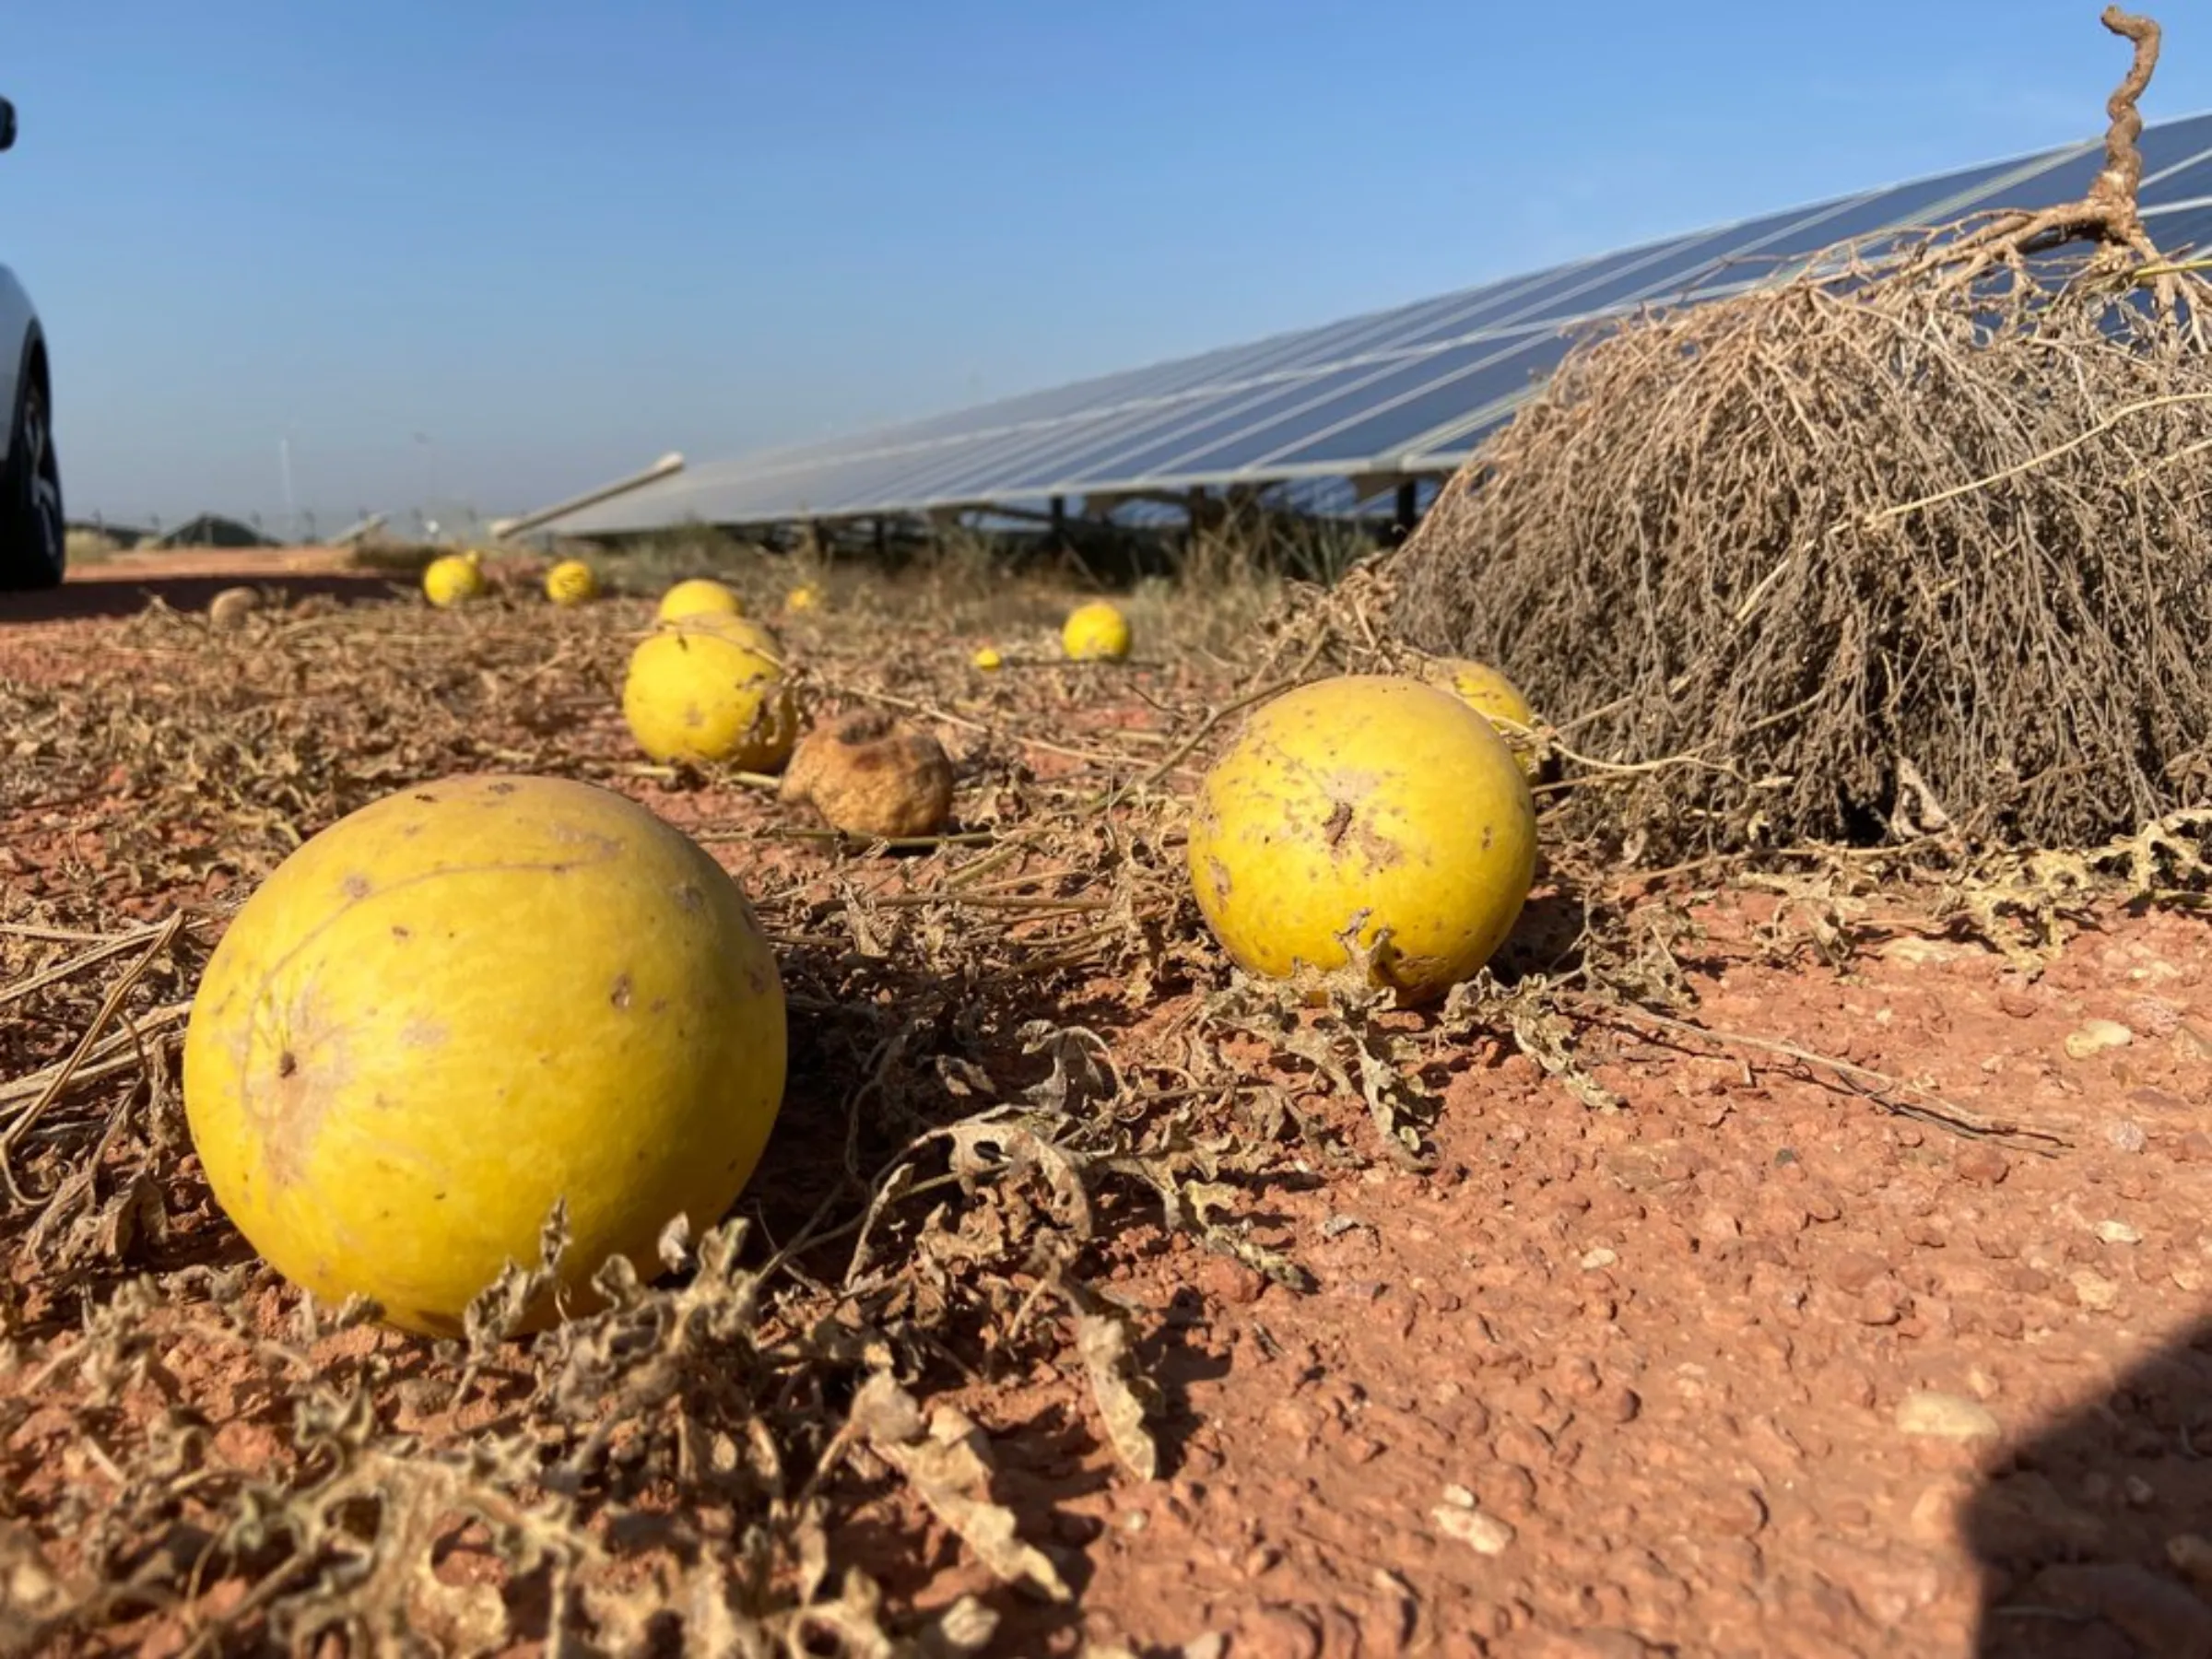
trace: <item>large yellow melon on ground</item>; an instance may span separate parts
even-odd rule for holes
[[[677,582],[664,594],[657,606],[657,619],[668,622],[706,615],[743,616],[744,607],[740,596],[725,584],[709,578],[693,578]]]
[[[1204,777],[1195,801],[1187,854],[1198,907],[1225,950],[1250,972],[1291,978],[1300,963],[1326,971],[1346,964],[1345,935],[1375,950],[1374,973],[1409,1004],[1432,1000],[1477,971],[1503,942],[1520,913],[1534,878],[1536,836],[1533,795],[1512,753],[1491,724],[1459,697],[1410,677],[1354,676],[1305,684],[1261,706]]]
[[[614,1253],[654,1277],[659,1232],[680,1211],[696,1235],[720,1219],[752,1174],[779,1110],[786,1069],[785,1008],[775,959],[742,892],[700,847],[644,808],[603,788],[549,777],[466,776],[406,789],[354,812],[305,842],[254,891],[212,954],[194,1004],[182,1054],[188,1127],[218,1203],[256,1250],[284,1276],[321,1297],[371,1296],[393,1324],[424,1333],[456,1335],[466,1305],[513,1260],[535,1265],[540,1228],[562,1198],[573,1238],[561,1272],[572,1308],[591,1305],[587,1279]],[[559,1311],[541,1301],[526,1324],[547,1324]]]
[[[488,584],[482,571],[480,551],[470,550],[463,553],[445,555],[432,560],[424,570],[422,582],[425,595],[434,606],[448,607],[479,596],[485,593]]]
[[[1453,692],[1490,721],[1512,748],[1524,774],[1534,780],[1543,769],[1531,731],[1535,719],[1532,707],[1519,688],[1500,669],[1469,658],[1431,658],[1423,667],[1428,679]]]
[[[773,632],[764,624],[740,615],[707,611],[684,618],[673,624],[664,623],[662,627],[708,631],[740,643],[749,649],[780,664],[783,657],[783,647]]]
[[[1132,642],[1130,624],[1120,609],[1106,601],[1094,601],[1074,608],[1063,623],[1063,645],[1067,657],[1076,660],[1120,660],[1127,657]]]
[[[639,643],[630,659],[624,687],[623,712],[632,735],[648,756],[660,762],[727,763],[750,771],[771,772],[784,765],[797,738],[798,718],[794,700],[777,659],[717,618],[665,626]]]

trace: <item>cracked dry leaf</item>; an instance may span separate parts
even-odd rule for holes
[[[952,1145],[950,1167],[966,1186],[978,1176],[1018,1174],[1033,1168],[1042,1174],[1055,1200],[1055,1218],[1079,1238],[1091,1238],[1096,1225],[1079,1157],[1018,1121],[979,1118],[951,1126],[942,1133]]]
[[[1024,1090],[1023,1099],[1042,1110],[1063,1114],[1087,1100],[1111,1096],[1118,1090],[1106,1042],[1096,1033],[1082,1027],[1059,1027],[1045,1019],[1027,1021],[1018,1031],[1025,1056],[1049,1053],[1053,1068],[1046,1078]]]
[[[500,1486],[519,1482],[528,1453],[515,1453],[513,1469],[501,1470],[482,1448],[472,1452],[469,1465],[374,1446],[355,1450],[341,1474],[285,1503],[275,1524],[296,1537],[294,1559],[316,1565],[315,1576],[272,1609],[281,1634],[299,1651],[310,1651],[324,1634],[341,1633],[378,1653],[404,1651],[410,1641],[429,1636],[445,1652],[493,1652],[512,1640],[508,1610],[496,1585],[446,1583],[430,1570],[434,1548],[461,1515],[478,1521],[488,1530],[492,1550],[514,1576],[525,1576],[546,1566],[571,1567],[595,1551],[556,1499],[526,1506]],[[375,1513],[374,1532],[361,1535],[361,1517]]]
[[[1136,1374],[1128,1323],[1112,1314],[1079,1312],[1077,1316],[1077,1347],[1112,1450],[1123,1466],[1140,1480],[1155,1480],[1159,1472],[1159,1450],[1147,1426],[1148,1388]]]
[[[1567,1023],[1546,1000],[1546,986],[1532,980],[1520,984],[1500,1006],[1517,1046],[1550,1076],[1559,1080],[1574,1098],[1591,1110],[1609,1114],[1622,1110],[1623,1099],[1600,1085],[1575,1055]]]
[[[1013,1512],[989,1499],[990,1470],[981,1430],[958,1413],[940,1407],[923,1430],[919,1405],[889,1376],[878,1373],[863,1385],[854,1399],[851,1417],[873,1452],[898,1470],[937,1518],[960,1537],[993,1573],[1006,1583],[1030,1586],[1053,1602],[1068,1602],[1073,1595],[1050,1558],[1020,1539]]]

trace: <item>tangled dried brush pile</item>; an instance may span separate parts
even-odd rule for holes
[[[1583,756],[1637,770],[1596,772],[1566,806],[1565,824],[1658,859],[1806,840],[1870,841],[1940,831],[1971,844],[2078,846],[2132,830],[2212,792],[2212,359],[2204,356],[2206,282],[2162,262],[2136,212],[2137,99],[2157,58],[2158,26],[2108,9],[2104,24],[2136,41],[2136,64],[2109,105],[2108,166],[2087,200],[2045,213],[1999,213],[1867,250],[1841,249],[1779,287],[1643,318],[1575,349],[1548,387],[1461,471],[1404,551],[1393,627],[1418,646],[1500,663]]]

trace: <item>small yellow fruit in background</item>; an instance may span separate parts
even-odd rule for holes
[[[662,621],[675,621],[705,615],[742,616],[744,612],[742,599],[735,591],[720,582],[706,578],[692,578],[677,582],[665,593],[658,605],[657,618]]]
[[[639,643],[629,661],[623,694],[624,717],[641,747],[655,761],[726,762],[753,772],[771,772],[784,765],[796,740],[798,721],[794,700],[777,662],[759,648],[712,619],[663,628]]]
[[[679,1211],[696,1234],[717,1223],[749,1180],[777,1117],[787,1069],[785,1006],[774,955],[739,887],[700,846],[641,806],[598,786],[547,777],[465,776],[403,789],[344,818],[293,852],[253,893],[211,954],[190,1015],[182,1067],[187,1124],[217,1202],[252,1245],[283,1276],[324,1300],[371,1296],[394,1325],[457,1336],[466,1305],[512,1261],[537,1265],[540,1229],[560,1199],[572,1234],[559,1278],[571,1312],[594,1304],[587,1282],[610,1254],[627,1255],[646,1279],[659,1275],[655,1240]],[[540,1328],[559,1315],[549,1298],[527,1312],[524,1328]]]
[[[481,570],[481,553],[473,549],[463,553],[445,555],[432,560],[423,572],[423,590],[429,602],[438,606],[446,607],[480,596],[486,590],[487,584]]]
[[[1535,723],[1535,713],[1524,694],[1503,672],[1487,664],[1465,658],[1432,658],[1424,669],[1430,681],[1450,690],[1490,721],[1515,753],[1524,773],[1533,780],[1541,771],[1541,762],[1529,729]]]
[[[971,659],[974,666],[986,672],[998,670],[1003,665],[1003,657],[995,648],[986,646],[977,649]]]
[[[820,607],[824,601],[824,596],[818,585],[809,582],[792,588],[786,595],[784,603],[786,610],[794,612],[810,611]]]
[[[570,559],[556,563],[547,574],[545,588],[548,599],[557,606],[571,606],[584,603],[597,597],[599,587],[595,574],[590,566],[581,559]]]
[[[1104,601],[1093,601],[1075,608],[1064,621],[1063,642],[1067,657],[1076,660],[1120,660],[1126,657],[1131,646],[1131,630],[1125,616],[1114,606]]]
[[[1303,685],[1259,707],[1201,781],[1188,841],[1188,865],[1200,911],[1227,952],[1251,972],[1291,978],[1300,962],[1325,972],[1347,964],[1342,937],[1358,924],[1360,947],[1376,948],[1375,975],[1409,1005],[1434,1000],[1488,962],[1517,920],[1534,879],[1537,836],[1532,794],[1513,755],[1493,725],[1458,697],[1410,677],[1349,676]]]

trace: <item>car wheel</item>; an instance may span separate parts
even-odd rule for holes
[[[60,477],[45,392],[36,381],[26,376],[21,385],[0,501],[0,586],[16,590],[50,588],[62,582],[66,570],[65,530]]]

